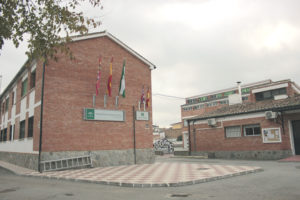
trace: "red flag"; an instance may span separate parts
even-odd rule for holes
[[[146,102],[146,107],[148,108],[150,105],[150,91],[148,87]]]
[[[141,100],[141,104],[144,103],[145,99],[144,95],[145,97],[144,92],[144,87],[143,85],[142,91]]]
[[[112,69],[113,57],[111,58],[110,67],[110,74],[108,79],[107,88],[107,92],[110,97],[111,97],[112,82]]]
[[[99,66],[97,74],[96,89],[96,95],[100,94],[99,93],[100,84],[101,70],[101,60],[102,60],[100,55],[99,60]]]

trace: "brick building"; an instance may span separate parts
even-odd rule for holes
[[[171,124],[171,127],[166,129],[165,130],[165,134],[167,139],[171,139],[176,141],[179,136],[182,136],[182,122],[179,122]]]
[[[155,69],[154,65],[108,32],[100,32],[87,35],[74,37],[68,45],[75,56],[75,60],[71,60],[63,54],[58,54],[58,62],[51,60],[45,65],[44,82],[44,97],[41,103],[43,65],[42,61],[37,60],[28,66],[24,65],[0,96],[1,109],[0,121],[1,125],[0,159],[33,169],[38,169],[38,158],[40,153],[42,161],[91,154],[94,166],[103,166],[129,164],[133,164],[135,159],[137,163],[153,163],[152,136],[152,119],[151,94],[149,107],[145,107],[146,111],[142,113],[143,117],[138,120],[134,118],[141,98],[142,90],[145,86],[145,93],[151,90],[151,70]],[[126,98],[119,96],[119,88],[124,59],[126,59],[125,77],[126,83]],[[96,97],[96,81],[100,54],[102,59],[99,93]],[[107,83],[110,72],[110,64],[113,56],[112,70],[111,97],[107,95]],[[41,121],[41,106],[43,106],[43,116]],[[42,133],[42,139],[40,143],[40,133]]]
[[[295,83],[290,80],[284,80],[275,82],[268,80],[254,83],[242,85],[235,87],[188,98],[186,100],[186,104],[181,106],[182,115],[182,119],[185,125],[183,133],[184,145],[188,147],[191,154],[196,155],[200,155],[204,154],[214,158],[260,159],[278,159],[293,155],[300,155],[300,87]]]

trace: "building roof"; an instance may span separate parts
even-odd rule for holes
[[[293,97],[289,97],[285,99],[277,100],[268,100],[252,103],[254,102],[250,102],[239,104],[225,106],[211,112],[204,113],[204,114],[189,118],[188,121],[201,120],[203,120],[211,118],[216,118],[243,114],[259,112],[270,111],[279,111],[277,112],[284,111],[300,109],[300,95],[298,95]]]

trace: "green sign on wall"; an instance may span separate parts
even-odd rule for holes
[[[88,108],[84,108],[84,120],[91,120],[108,121],[125,121],[125,112],[121,110],[108,110],[98,109]]]
[[[86,109],[85,112],[85,119],[90,120],[94,120],[95,118],[95,110],[93,109]]]

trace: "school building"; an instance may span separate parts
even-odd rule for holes
[[[184,146],[192,155],[206,155],[211,158],[248,159],[279,159],[294,155],[300,155],[300,87],[290,79],[278,81],[266,80],[258,82],[242,85],[238,81],[238,86],[192,97],[186,98],[186,103],[181,106],[182,120],[184,124],[183,136]]]
[[[37,170],[40,163],[44,161],[72,158],[89,155],[92,161],[93,166],[105,166],[141,163],[152,163],[154,159],[152,138],[151,71],[157,67],[107,31],[72,37],[72,41],[68,45],[76,59],[72,60],[64,54],[58,54],[58,61],[51,60],[43,67],[42,60],[36,60],[28,65],[23,66],[0,96],[1,109],[0,116],[1,129],[0,146],[0,159],[15,164]],[[125,92],[125,98],[120,91],[121,84]],[[125,81],[120,81],[124,74]]]

